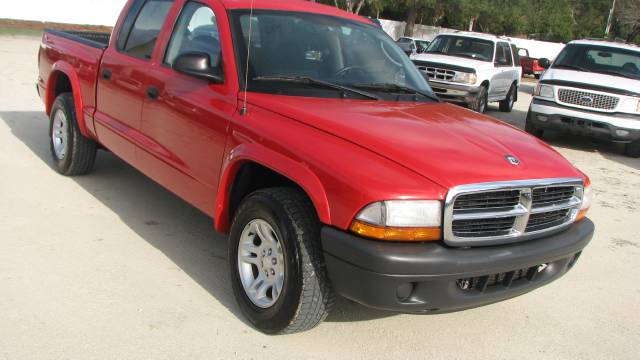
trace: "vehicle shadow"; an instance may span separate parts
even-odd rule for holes
[[[228,273],[227,250],[227,238],[213,230],[212,220],[206,215],[185,202],[109,152],[100,150],[94,171],[89,175],[70,178],[112,211],[131,229],[142,238],[165,255],[225,307],[228,311],[247,324],[238,306],[235,301]],[[51,157],[47,142],[48,120],[43,112],[0,112],[0,116],[9,127],[14,135],[51,168]],[[340,322],[366,321],[395,315],[392,313],[373,310],[339,297],[335,307],[327,321]]]

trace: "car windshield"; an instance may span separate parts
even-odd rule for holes
[[[248,74],[248,91],[319,97],[344,97],[344,89],[355,90],[346,95],[369,94],[369,98],[390,98],[400,100],[404,97],[417,94],[426,101],[433,93],[427,82],[407,56],[389,36],[374,26],[338,17],[307,13],[266,10],[254,10],[251,20],[249,10],[232,10],[234,41],[237,53],[241,83],[245,77],[247,48],[251,31],[250,56]]]
[[[571,44],[566,46],[553,64],[553,68],[566,68],[577,69],[583,71],[599,73],[635,79],[640,79],[640,51],[598,45],[578,44]]]
[[[433,53],[454,56],[469,58],[489,62],[493,61],[494,51],[494,43],[491,41],[461,36],[447,35],[440,35],[431,43],[427,50],[427,53]]]

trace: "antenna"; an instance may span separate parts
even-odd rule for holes
[[[254,0],[251,0],[250,8],[249,27],[249,33],[247,45],[247,53],[245,74],[244,95],[243,106],[240,112],[241,115],[246,115],[248,110],[247,109],[248,84],[249,68],[251,51],[252,37],[252,23],[254,4]]]

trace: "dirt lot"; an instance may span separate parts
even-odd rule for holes
[[[619,156],[617,147],[559,136],[546,139],[592,178],[597,197],[590,215],[597,227],[597,234],[578,264],[565,278],[530,294],[495,305],[454,314],[423,316],[400,315],[370,310],[342,299],[328,321],[311,332],[285,337],[267,337],[256,332],[244,322],[234,302],[227,271],[225,239],[212,231],[212,221],[110,154],[100,153],[94,174],[76,179],[60,177],[50,167],[47,139],[48,123],[41,103],[35,93],[37,38],[0,36],[0,225],[0,359],[229,359],[285,359],[289,358],[372,359],[444,358],[453,359],[637,359],[640,330],[640,160]],[[515,111],[507,115],[493,111],[489,114],[522,128],[533,85],[525,84]]]

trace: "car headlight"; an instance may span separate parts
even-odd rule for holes
[[[580,210],[576,219],[577,222],[585,218],[587,213],[591,206],[593,199],[593,192],[590,181],[588,177],[582,190],[582,201],[581,205]]]
[[[458,83],[468,84],[472,85],[476,83],[477,79],[477,75],[474,73],[457,72],[452,80],[452,81]]]
[[[536,88],[534,94],[534,96],[543,98],[554,99],[554,90],[553,86],[541,84],[539,83]]]
[[[620,107],[620,111],[628,113],[640,113],[640,100],[636,98],[626,98],[622,103]]]
[[[361,236],[380,240],[395,241],[436,241],[441,239],[442,205],[440,201],[430,200],[399,200],[395,201],[381,201],[369,205],[359,212],[351,226],[353,232]]]

